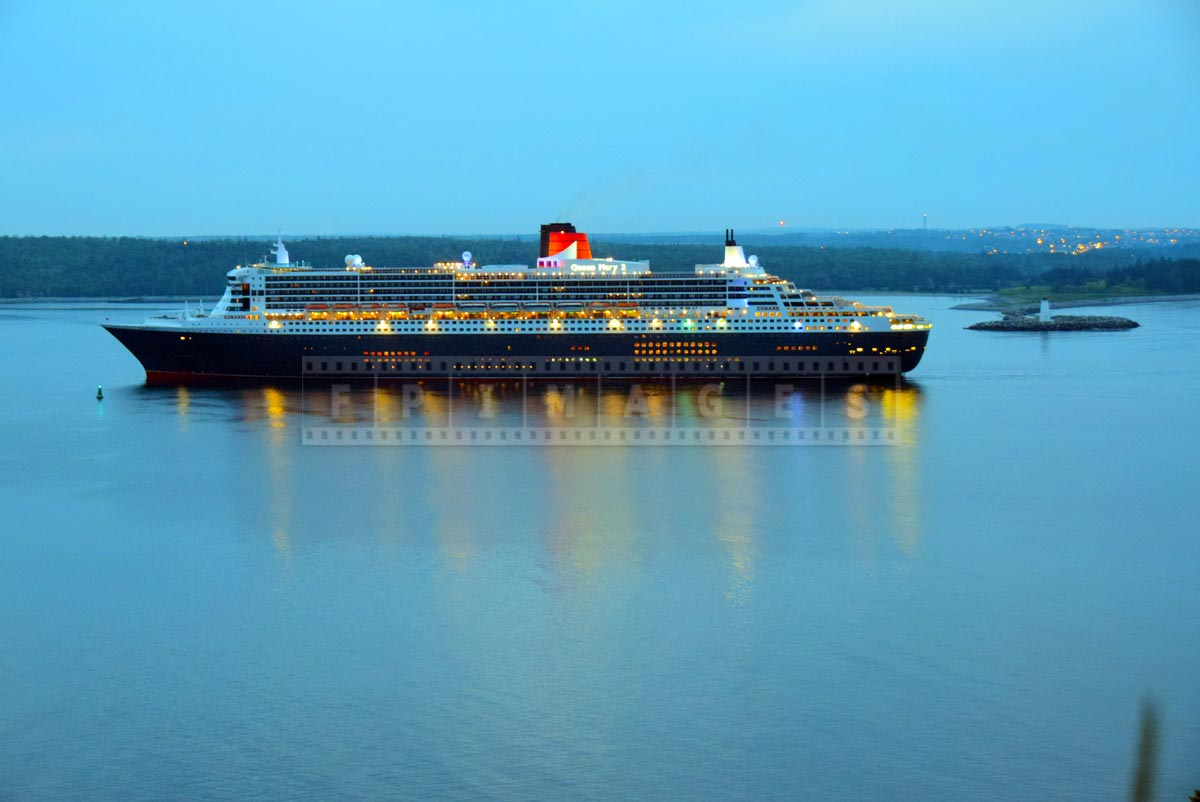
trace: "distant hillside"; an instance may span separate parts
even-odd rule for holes
[[[1126,253],[1133,252],[1143,258],[1200,258],[1200,230],[1191,228],[1107,229],[1051,224],[1024,224],[1017,226],[1004,226],[958,229],[815,230],[780,228],[738,231],[740,239],[765,245],[785,245],[833,248],[861,247],[923,251],[948,251],[967,254],[1009,255],[1034,254],[1067,254],[1109,249]],[[609,239],[639,243],[697,244],[714,241],[712,234],[672,233],[658,234],[609,235]]]
[[[1050,253],[993,254],[866,247],[819,247],[779,244],[763,237],[770,245],[741,240],[771,271],[807,288],[825,289],[940,292],[991,291],[1015,287],[1051,286],[1057,290],[1087,285],[1091,291],[1122,290],[1163,293],[1200,292],[1200,259],[1149,259],[1138,251],[1121,248],[1097,249],[1070,256]],[[269,240],[213,239],[190,241],[138,238],[50,237],[0,237],[0,298],[169,296],[174,295],[211,296],[223,291],[225,273],[236,264],[259,259],[269,249]],[[291,255],[320,267],[341,267],[346,253],[362,254],[368,264],[398,266],[424,265],[455,258],[470,249],[481,263],[531,263],[537,258],[537,244],[526,239],[499,239],[436,237],[325,237],[289,241]],[[722,244],[623,242],[593,237],[594,253],[649,260],[657,271],[691,271],[695,264],[719,260]]]

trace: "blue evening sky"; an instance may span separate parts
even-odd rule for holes
[[[387,233],[533,233],[541,222],[564,217],[591,231],[693,231],[767,227],[784,218],[796,228],[918,227],[925,211],[933,228],[1053,222],[1101,226],[1200,225],[1200,2],[1185,0],[950,3],[927,0],[776,2],[588,0],[584,2],[439,2],[206,0],[202,2],[0,0],[0,234],[48,234]]]

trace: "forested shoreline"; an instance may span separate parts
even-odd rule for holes
[[[1117,249],[1072,256],[1053,254],[976,254],[863,247],[827,248],[790,245],[756,245],[745,242],[747,253],[756,253],[767,270],[809,288],[947,293],[1034,290],[1065,294],[1155,294],[1200,293],[1200,259],[1147,258],[1147,254]],[[236,264],[259,260],[271,245],[267,239],[172,240],[128,237],[0,237],[0,298],[187,296],[212,296],[224,290],[223,274]],[[366,263],[381,266],[419,266],[457,258],[465,250],[471,250],[482,264],[531,264],[537,257],[537,242],[527,239],[503,239],[389,236],[385,237],[322,237],[288,241],[291,256],[319,267],[341,267],[347,253],[363,254]],[[690,271],[696,264],[720,261],[722,244],[660,244],[611,242],[593,236],[595,255],[649,260],[656,271]]]

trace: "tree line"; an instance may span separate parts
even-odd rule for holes
[[[1037,285],[1066,290],[1078,287],[1115,287],[1152,293],[1200,293],[1200,259],[1150,259],[1118,248],[1072,256],[1053,254],[979,254],[866,247],[825,248],[794,245],[748,246],[768,271],[815,290],[910,291],[943,293],[985,291]],[[269,249],[270,239],[173,240],[127,237],[0,237],[0,298],[85,297],[136,297],[152,295],[212,296],[224,291],[224,273],[236,265],[260,260]],[[483,264],[532,264],[537,257],[537,242],[528,238],[390,237],[317,237],[288,242],[291,255],[321,268],[343,267],[345,254],[362,254],[366,263],[379,266],[419,266],[456,259],[470,249]],[[677,244],[624,243],[593,238],[594,255],[650,260],[655,271],[691,271],[696,264],[720,262],[723,244]]]

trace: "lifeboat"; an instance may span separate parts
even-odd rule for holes
[[[601,310],[601,311],[610,309],[612,305],[607,302],[592,302],[588,304],[588,309],[595,310]]]
[[[634,309],[638,308],[638,304],[634,302],[627,301],[617,302],[616,307],[619,309]]]
[[[452,311],[456,308],[455,304],[451,303],[446,303],[441,302],[433,304],[433,309],[437,311]]]
[[[353,304],[347,303],[339,303],[335,304],[333,308],[337,311],[352,311],[357,307]]]
[[[323,304],[318,303],[314,304],[309,304],[305,306],[306,311],[324,311],[328,309],[328,304]]]
[[[490,308],[494,311],[508,313],[518,312],[520,309],[520,304],[513,302],[502,302],[490,304]]]

